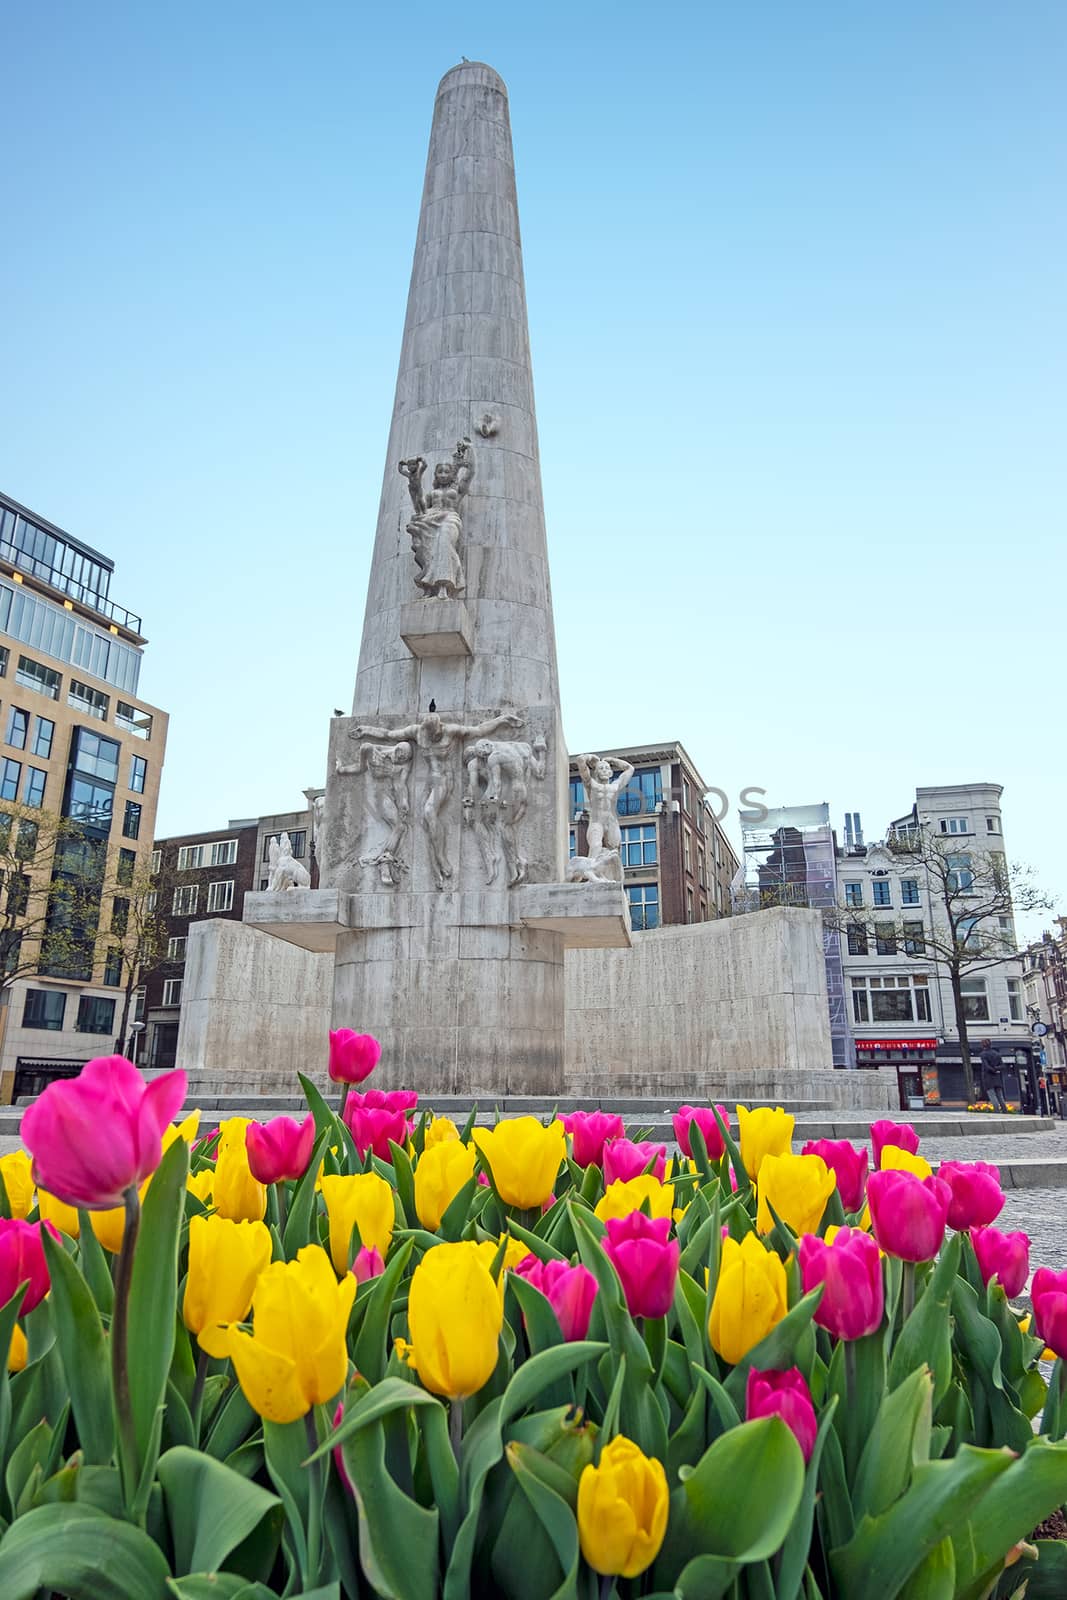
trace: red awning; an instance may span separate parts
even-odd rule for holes
[[[886,1049],[911,1050],[926,1049],[935,1050],[937,1042],[936,1038],[911,1039],[890,1038],[892,1039],[857,1039],[855,1043],[857,1051],[872,1051]]]

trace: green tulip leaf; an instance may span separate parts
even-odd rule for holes
[[[1026,1452],[1013,1461],[1008,1470],[992,1484],[966,1525],[951,1530],[955,1547],[957,1592],[963,1600],[986,1594],[991,1577],[1002,1567],[1005,1554],[1017,1542],[1027,1539],[1032,1530],[1067,1500],[1067,1441],[1053,1443],[1037,1437]]]
[[[319,1168],[334,1132],[332,1124],[319,1128],[308,1165],[298,1182],[289,1209],[282,1242],[284,1259],[294,1260],[298,1251],[310,1242],[318,1242],[311,1229]]]
[[[695,1558],[688,1562],[680,1574],[671,1595],[679,1600],[719,1600],[731,1589],[742,1566],[740,1562],[716,1556],[704,1555]]]
[[[149,1458],[158,1447],[160,1409],[163,1404],[175,1340],[177,1305],[178,1249],[183,1218],[188,1168],[188,1147],[184,1139],[177,1138],[165,1154],[146,1191],[132,1270],[129,1303],[129,1389],[142,1479],[151,1477],[152,1464]]]
[[[946,1537],[926,1555],[899,1592],[899,1600],[952,1600],[956,1592],[956,1566],[952,1538]]]
[[[853,1510],[856,1517],[882,1515],[907,1490],[916,1461],[928,1459],[932,1412],[933,1378],[928,1367],[917,1368],[903,1384],[884,1397],[862,1453],[852,1495]]]
[[[389,1139],[393,1180],[406,1223],[413,1226],[418,1222],[415,1198],[414,1172],[406,1149]]]
[[[733,1403],[739,1407],[744,1403],[748,1370],[788,1370],[798,1363],[796,1359],[798,1346],[808,1331],[823,1291],[821,1284],[796,1303],[779,1323],[742,1358],[726,1379],[724,1386]]]
[[[49,1457],[54,1432],[47,1422],[43,1420],[21,1438],[9,1458],[5,1473],[5,1486],[9,1502],[16,1517],[19,1512],[20,1499],[31,1478],[35,1468],[39,1471]]]
[[[557,1317],[547,1297],[532,1284],[516,1273],[508,1273],[508,1291],[515,1299],[521,1311],[531,1355],[563,1343],[563,1334]]]
[[[175,1564],[180,1574],[223,1569],[229,1556],[265,1522],[270,1524],[267,1541],[269,1553],[264,1570],[245,1571],[246,1579],[269,1575],[281,1530],[281,1502],[278,1497],[241,1476],[212,1457],[192,1449],[177,1447],[161,1456],[157,1468],[173,1544]]]
[[[934,1373],[934,1410],[948,1391],[952,1376],[952,1355],[950,1307],[960,1259],[962,1235],[957,1233],[944,1248],[914,1309],[904,1325],[894,1345],[888,1373],[888,1385],[891,1390],[902,1384],[917,1367],[928,1365]]]
[[[525,1451],[521,1445],[513,1443],[507,1449],[508,1461],[518,1480],[522,1492],[547,1536],[563,1576],[560,1585],[549,1592],[551,1600],[578,1600],[577,1580],[580,1555],[579,1536],[571,1499],[577,1495],[577,1485],[562,1469],[556,1469],[560,1480],[554,1484],[550,1461],[543,1457],[535,1463],[535,1452]]]
[[[41,1507],[17,1519],[0,1540],[0,1594],[7,1600],[33,1600],[40,1589],[86,1600],[168,1600],[169,1569],[162,1552],[148,1534],[129,1523],[112,1518],[88,1506],[75,1503]]]
[[[801,1502],[777,1559],[777,1577],[774,1600],[799,1600],[802,1591],[805,1569],[810,1551],[821,1458],[828,1439],[833,1432],[833,1423],[837,1400],[835,1396],[830,1402],[820,1422],[819,1429],[810,1460],[807,1464]]]
[[[357,1511],[360,1564],[373,1590],[385,1600],[433,1600],[437,1592],[439,1513],[422,1506],[405,1494],[390,1475],[386,1463],[386,1435],[381,1419],[347,1436],[341,1446],[345,1466],[353,1486]]]
[[[168,1592],[181,1600],[239,1600],[258,1600],[258,1596],[270,1596],[275,1600],[274,1592],[261,1585],[250,1585],[247,1578],[238,1574],[211,1571],[168,1580]]]
[[[234,1383],[229,1393],[222,1401],[212,1421],[204,1447],[207,1453],[224,1462],[240,1446],[259,1423],[259,1418],[245,1397],[239,1385]]]
[[[413,1248],[413,1241],[407,1239],[398,1245],[394,1245],[384,1272],[375,1280],[353,1353],[353,1359],[357,1369],[370,1383],[375,1384],[384,1377],[390,1351],[387,1347],[394,1298]]]
[[[1026,1582],[1026,1600],[1062,1600],[1067,1593],[1067,1540],[1038,1539],[1033,1546],[1037,1553],[1036,1560],[1024,1555],[1018,1564],[1010,1570],[1019,1588]]]

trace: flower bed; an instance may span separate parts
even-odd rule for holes
[[[173,1125],[187,1086],[180,1071],[147,1084],[121,1057],[91,1062],[78,1079],[51,1086],[23,1118],[27,1150],[0,1160],[0,1347],[10,1350],[0,1389],[0,1597],[152,1600],[476,1596],[579,1600],[611,1595],[743,1600],[969,1600],[1067,1595],[1067,1542],[1050,1536],[1067,1495],[1067,1275],[1039,1269],[1031,1283],[1035,1333],[1010,1304],[1028,1282],[1029,1239],[992,1226],[1004,1201],[995,1166],[946,1162],[934,1178],[908,1125],[874,1124],[871,1150],[818,1140],[793,1153],[793,1119],[782,1111],[683,1107],[674,1119],[679,1151],[626,1139],[620,1118],[601,1112],[462,1128],[418,1110],[416,1096],[355,1090],[378,1060],[373,1040],[332,1035],[331,1075],[343,1082],[338,1112],[302,1077],[309,1116],[259,1125],[236,1117],[201,1136],[196,1114]]]

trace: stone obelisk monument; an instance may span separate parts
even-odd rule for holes
[[[247,896],[245,922],[314,949],[335,948],[333,1024],[375,1034],[384,1044],[377,1082],[442,1092],[553,1093],[562,1087],[564,947],[628,944],[630,926],[615,861],[591,865],[585,882],[566,882],[568,756],[563,738],[507,92],[498,74],[483,63],[464,63],[445,74],[437,92],[351,717],[333,718],[325,799],[315,840],[321,887]]]

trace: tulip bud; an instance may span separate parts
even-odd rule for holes
[[[422,1226],[431,1232],[437,1232],[444,1214],[451,1202],[473,1175],[476,1157],[474,1148],[455,1140],[448,1140],[425,1149],[415,1168],[414,1193],[417,1216]]]
[[[308,1166],[315,1140],[315,1124],[313,1115],[309,1115],[302,1124],[287,1116],[279,1116],[264,1124],[251,1122],[245,1130],[246,1151],[252,1176],[263,1185],[301,1178]]]
[[[449,1118],[434,1116],[425,1128],[423,1150],[428,1150],[439,1144],[447,1142],[457,1142],[459,1138],[459,1132],[454,1121]]]
[[[24,1281],[27,1285],[19,1316],[25,1316],[36,1308],[48,1293],[51,1286],[41,1235],[41,1227],[47,1227],[55,1241],[60,1239],[59,1231],[50,1223],[28,1223],[25,1219],[0,1219],[0,1305],[6,1305]]]
[[[1056,1272],[1042,1266],[1034,1273],[1031,1289],[1035,1331],[1058,1358],[1067,1360],[1067,1271]]]
[[[943,1241],[951,1195],[950,1189],[937,1177],[921,1179],[905,1171],[886,1170],[873,1173],[868,1182],[867,1191],[875,1239],[886,1252],[907,1261],[929,1261],[936,1255]]]
[[[886,1171],[901,1171],[909,1173],[921,1179],[925,1179],[933,1175],[933,1169],[929,1162],[921,1155],[892,1144],[887,1144],[882,1148],[879,1170]]]
[[[882,1151],[888,1144],[915,1154],[919,1146],[919,1135],[911,1124],[898,1124],[886,1118],[873,1122],[870,1128],[875,1170],[880,1169],[882,1165]]]
[[[757,1230],[762,1234],[770,1233],[775,1226],[771,1208],[795,1234],[814,1232],[817,1228],[836,1183],[835,1175],[818,1155],[786,1155],[767,1155],[761,1163],[758,1184]]]
[[[410,1135],[410,1123],[403,1108],[384,1108],[366,1107],[355,1102],[355,1097],[350,1096],[344,1110],[344,1118],[361,1157],[370,1149],[380,1160],[392,1163],[391,1144],[404,1148]]]
[[[313,1406],[333,1399],[343,1387],[348,1372],[347,1326],[357,1284],[348,1272],[338,1284],[326,1253],[316,1244],[302,1248],[294,1262],[273,1262],[259,1277],[252,1296],[253,1330],[251,1335],[231,1325],[226,1332],[226,1345],[242,1390],[251,1407],[267,1420],[287,1423],[305,1415]]]
[[[765,1371],[749,1370],[746,1387],[746,1420],[750,1421],[770,1415],[779,1415],[796,1437],[806,1463],[810,1460],[818,1435],[818,1424],[809,1388],[800,1370],[795,1367],[787,1371]]]
[[[533,1115],[500,1121],[493,1129],[474,1128],[472,1135],[475,1145],[490,1169],[497,1192],[505,1204],[525,1209],[540,1208],[553,1191],[557,1175],[566,1154],[565,1132],[561,1121],[555,1120],[546,1129]]]
[[[329,1043],[328,1073],[332,1081],[347,1083],[360,1083],[371,1073],[378,1063],[381,1053],[381,1045],[372,1036],[359,1034],[349,1028],[330,1031]]]
[[[709,1108],[682,1105],[672,1119],[677,1142],[684,1156],[691,1160],[693,1156],[690,1137],[690,1126],[695,1123],[700,1130],[709,1160],[718,1162],[724,1156],[726,1147],[713,1111]],[[730,1129],[730,1118],[725,1107],[718,1104],[717,1109],[725,1127]]]
[[[636,1210],[625,1218],[607,1220],[603,1249],[613,1265],[620,1280],[631,1316],[665,1317],[672,1304],[678,1272],[680,1248],[677,1240],[668,1240],[671,1222],[668,1218],[651,1218]]]
[[[204,1352],[219,1359],[229,1352],[225,1325],[246,1320],[257,1281],[271,1263],[272,1237],[263,1221],[232,1221],[217,1215],[195,1215],[189,1222],[189,1257],[182,1316],[186,1328],[195,1335]]]
[[[565,1131],[572,1136],[572,1156],[577,1165],[584,1168],[594,1164],[602,1167],[604,1145],[607,1140],[624,1137],[624,1124],[621,1116],[597,1110],[592,1112],[576,1111],[561,1118]]]
[[[987,1226],[970,1230],[970,1237],[983,1281],[988,1285],[995,1277],[1009,1299],[1022,1293],[1029,1274],[1029,1258],[1030,1238],[1023,1232],[1004,1233]]]
[[[674,1185],[662,1183],[651,1174],[644,1174],[627,1182],[617,1181],[609,1185],[595,1208],[595,1216],[606,1222],[612,1218],[622,1218],[639,1209],[647,1202],[652,1218],[672,1217],[674,1202]]]
[[[732,1236],[722,1239],[720,1267],[709,1318],[709,1335],[712,1346],[727,1363],[735,1365],[785,1317],[788,1309],[786,1269],[778,1255],[766,1249],[757,1235],[748,1233],[740,1244]]]
[[[362,1246],[356,1256],[351,1269],[352,1274],[356,1280],[357,1284],[361,1284],[381,1275],[385,1269],[384,1262],[377,1248]]]
[[[603,1147],[603,1171],[605,1186],[617,1181],[627,1182],[645,1172],[653,1161],[652,1171],[657,1180],[663,1182],[666,1166],[666,1145],[647,1142],[634,1142],[624,1137],[609,1140]]]
[[[497,1366],[499,1337],[503,1319],[503,1298],[480,1254],[480,1246],[467,1241],[438,1245],[428,1250],[411,1275],[408,1303],[409,1344],[398,1340],[398,1353],[417,1373],[425,1388],[450,1399],[462,1399],[479,1391],[488,1381]]]
[[[353,1229],[358,1226],[360,1245],[369,1249],[377,1249],[383,1260],[388,1253],[395,1221],[394,1191],[386,1180],[374,1172],[349,1175],[326,1175],[320,1183],[329,1223],[329,1251],[338,1276],[348,1273]]]
[[[597,1283],[593,1273],[583,1266],[573,1266],[562,1260],[541,1261],[530,1252],[515,1268],[517,1275],[526,1279],[548,1299],[557,1318],[565,1341],[584,1340],[587,1335],[593,1305],[597,1292]]]
[[[949,1161],[939,1163],[938,1178],[949,1186],[952,1196],[948,1214],[948,1227],[958,1231],[985,1226],[993,1222],[1001,1212],[1006,1198],[1001,1188],[999,1170],[996,1165],[980,1161],[971,1163]]]
[[[866,1148],[859,1150],[847,1140],[818,1139],[803,1144],[802,1155],[818,1155],[835,1175],[843,1209],[847,1213],[856,1213],[863,1205],[868,1174],[869,1160]]]
[[[646,1457],[636,1444],[619,1434],[602,1449],[599,1464],[584,1467],[578,1486],[577,1517],[582,1555],[595,1571],[605,1576],[637,1577],[649,1567],[660,1551],[667,1527],[669,1491],[664,1467],[657,1459]]]
[[[795,1118],[780,1108],[759,1108],[752,1110],[739,1105],[736,1109],[738,1118],[740,1153],[746,1171],[751,1179],[757,1179],[765,1156],[790,1153]]]
[[[814,1315],[814,1321],[838,1339],[854,1340],[872,1333],[880,1326],[884,1309],[884,1286],[880,1251],[874,1238],[858,1229],[840,1228],[834,1232],[832,1244],[808,1233],[800,1239],[798,1254],[804,1294],[822,1284],[823,1292]]]

